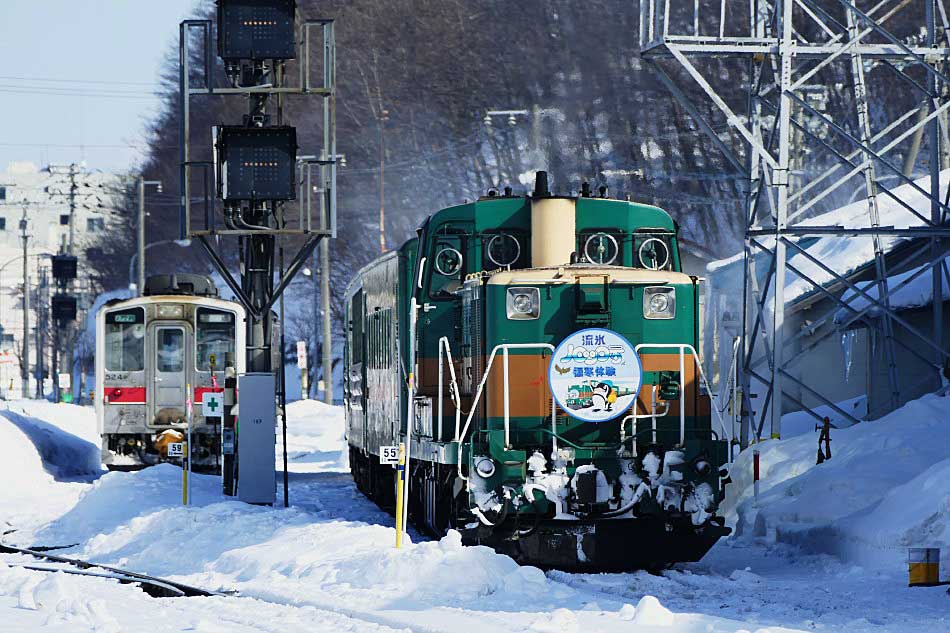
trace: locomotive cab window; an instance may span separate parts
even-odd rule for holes
[[[583,262],[598,265],[609,265],[622,266],[624,259],[624,235],[616,230],[602,229],[596,229],[581,232],[577,250]]]
[[[511,269],[524,268],[527,257],[527,252],[525,247],[526,239],[520,232],[503,231],[505,232],[490,233],[482,235],[483,247],[483,268],[488,269]]]
[[[428,266],[429,295],[433,299],[440,300],[456,299],[455,292],[461,288],[464,277],[469,271],[469,264],[467,254],[468,235],[453,227],[446,226],[439,229],[433,240]]]
[[[144,371],[145,347],[145,317],[143,308],[132,309],[107,313],[105,319],[105,366],[108,371]]]
[[[634,234],[633,247],[633,261],[634,267],[652,270],[675,270],[674,248],[675,250],[674,234],[668,231],[660,229],[647,229],[638,231]]]
[[[234,355],[235,337],[235,315],[231,312],[206,308],[198,308],[196,320],[196,369],[200,371],[211,371],[211,355],[215,356],[215,370],[223,370],[227,353]]]

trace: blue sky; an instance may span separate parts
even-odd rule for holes
[[[168,53],[177,49],[179,21],[190,16],[198,0],[0,0],[0,58],[4,62],[0,71],[0,172],[12,161],[27,160],[40,164],[85,160],[90,168],[117,170],[133,169],[139,157],[145,121],[157,111],[157,99],[152,95],[161,65]]]

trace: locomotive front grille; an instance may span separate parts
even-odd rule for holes
[[[485,362],[483,304],[482,287],[480,283],[476,281],[466,283],[463,299],[462,314],[462,330],[463,343],[461,352],[462,360],[461,393],[467,396],[473,396],[483,375]]]

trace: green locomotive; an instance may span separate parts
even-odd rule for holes
[[[475,202],[445,209],[427,218],[415,237],[361,270],[348,288],[345,363],[345,411],[351,470],[358,488],[383,508],[394,509],[396,468],[379,460],[383,448],[408,443],[409,520],[434,537],[458,529],[466,543],[486,544],[524,563],[549,568],[589,571],[652,569],[701,558],[729,530],[716,513],[725,485],[728,440],[717,433],[696,352],[700,345],[699,280],[681,272],[675,223],[665,211],[648,205],[593,196],[587,184],[577,198],[550,194],[545,172],[538,172],[534,193],[521,197],[493,192]]]

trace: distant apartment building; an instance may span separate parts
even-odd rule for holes
[[[34,374],[39,359],[47,375],[50,364],[52,327],[48,321],[49,296],[56,292],[50,273],[50,255],[69,251],[71,240],[73,253],[79,258],[79,277],[73,289],[80,295],[89,283],[83,276],[85,250],[103,239],[120,203],[125,185],[124,176],[88,170],[82,165],[52,165],[41,168],[31,163],[13,163],[0,174],[0,397],[9,399],[21,397],[21,363],[23,336],[23,255],[20,224],[25,218],[28,236],[28,271],[31,291],[29,367]],[[29,395],[35,394],[37,386],[33,379]],[[69,362],[63,362],[61,372],[68,372]],[[51,380],[47,379],[43,392],[48,393]]]

